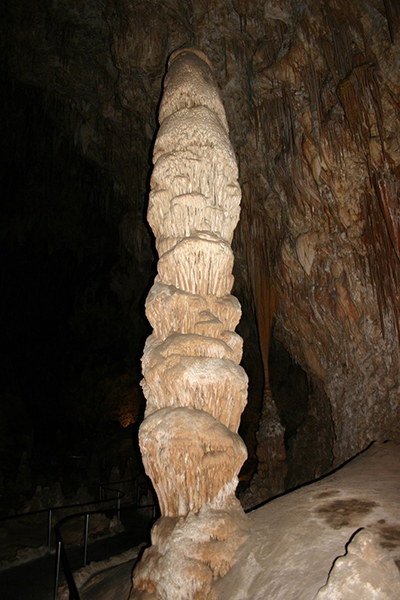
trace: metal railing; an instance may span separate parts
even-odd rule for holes
[[[56,564],[54,588],[54,600],[57,600],[61,565],[62,565],[66,582],[68,586],[70,600],[80,600],[80,596],[77,588],[62,537],[61,528],[67,522],[75,518],[84,517],[84,541],[83,566],[86,566],[87,562],[89,529],[89,519],[91,514],[97,514],[103,511],[102,509],[91,511],[85,511],[80,513],[67,516],[57,523],[54,527],[56,538]],[[100,484],[100,499],[97,503],[107,502],[105,495],[105,491],[113,491],[118,493],[116,498],[117,502],[116,508],[117,514],[117,522],[120,523],[120,518],[121,508],[134,507],[138,509],[152,508],[152,516],[155,517],[156,505],[154,501],[144,505],[139,504],[139,498],[140,490],[146,487],[146,492],[150,491],[148,485],[144,482],[137,485],[137,480],[122,480],[113,484],[116,485],[126,483],[135,482],[135,489],[136,501],[125,505],[121,506],[121,500],[125,494],[116,488],[111,488],[106,484]]]
[[[84,517],[84,541],[83,566],[87,565],[87,556],[89,532],[89,519],[91,514],[96,514],[103,512],[104,508],[98,510],[86,511],[67,516],[62,519],[54,526],[54,530],[56,538],[56,564],[54,588],[54,599],[56,600],[58,594],[58,590],[60,573],[60,567],[62,562],[64,574],[69,590],[70,599],[75,600],[79,600],[79,594],[68,559],[61,533],[61,527],[66,523],[73,519]],[[117,512],[117,523],[120,523],[121,500],[124,496],[124,493],[117,489],[113,488],[109,488],[102,485],[103,490],[117,492],[117,496],[110,499],[111,500],[117,500],[116,510]],[[91,504],[108,502],[109,500],[103,499]]]
[[[116,510],[118,524],[120,523],[121,509],[127,507],[133,507],[137,509],[153,508],[153,518],[155,517],[156,505],[154,501],[144,504],[140,504],[140,495],[145,493],[148,500],[150,488],[145,479],[139,478],[114,482],[111,485],[120,485],[134,482],[134,501],[122,506],[121,501],[125,494],[120,490],[110,486],[110,483],[104,483],[99,485],[100,499],[95,501],[51,507],[4,517],[0,518],[1,522],[24,518],[47,513],[47,534],[46,538],[48,551],[51,551],[52,528],[54,530],[56,541],[56,561],[54,591],[54,600],[57,598],[61,566],[62,565],[69,592],[70,600],[80,600],[79,594],[69,562],[61,532],[61,527],[73,519],[84,517],[83,558],[83,567],[87,564],[90,515],[112,510]],[[107,508],[103,506],[95,510],[87,510],[65,516],[52,527],[54,512],[59,511],[105,504],[115,502],[115,508],[111,507]],[[106,498],[106,492],[113,492],[116,494],[110,498]]]
[[[96,501],[49,507],[47,508],[37,510],[4,517],[0,517],[0,522],[10,521],[13,520],[30,517],[36,515],[47,513],[47,533],[46,542],[49,552],[51,548],[51,537],[53,516],[56,511],[66,510],[99,504],[99,502],[107,503],[108,502],[117,501],[117,509],[120,508],[120,490],[116,490],[113,488],[107,488],[107,489],[118,492],[117,496],[107,499]],[[103,487],[105,490],[105,485]]]

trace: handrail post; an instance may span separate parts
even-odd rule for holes
[[[84,542],[84,559],[83,566],[86,566],[87,562],[87,554],[88,540],[89,520],[89,513],[85,513],[85,523]]]
[[[59,576],[60,572],[61,549],[61,544],[62,544],[61,540],[57,539],[56,550],[56,572],[55,576],[54,593],[54,600],[56,600],[58,595]]]
[[[47,544],[49,551],[51,547],[51,538],[52,520],[52,510],[51,507],[48,511],[48,523],[47,540]]]

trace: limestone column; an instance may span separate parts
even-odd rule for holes
[[[247,520],[235,496],[238,473],[247,455],[245,445],[237,433],[241,415],[247,400],[247,376],[239,364],[242,354],[242,339],[234,332],[242,314],[238,300],[230,294],[233,283],[232,269],[234,260],[231,245],[233,233],[239,218],[241,196],[236,159],[229,138],[227,121],[210,63],[202,52],[193,48],[178,50],[171,56],[159,113],[160,127],[154,148],[148,219],[155,236],[159,256],[158,274],[146,302],[146,314],[154,330],[145,345],[142,361],[143,378],[142,387],[147,401],[145,417],[140,429],[139,439],[145,470],[152,481],[160,503],[161,517],[152,529],[152,545],[145,553],[134,574],[134,588],[130,598],[174,600],[212,598],[213,583],[230,569],[237,549],[245,539]]]

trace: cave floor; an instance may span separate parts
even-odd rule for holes
[[[372,561],[364,560],[363,575],[366,579],[360,583],[368,587],[370,576],[381,578],[388,565],[395,590],[400,589],[399,571],[400,567],[400,444],[386,443],[374,445],[331,475],[282,496],[249,513],[250,536],[236,556],[236,561],[230,572],[217,583],[215,590],[221,600],[315,600],[335,569],[335,560],[349,553],[356,535],[361,532],[373,538]],[[125,551],[147,540],[150,521],[141,517],[122,534],[90,544],[89,559],[93,564],[78,572],[76,579],[83,600],[111,600],[128,597],[131,584],[131,572],[139,550]],[[53,591],[54,555],[0,573],[0,599],[11,600],[25,598],[32,600],[51,600]],[[82,562],[82,546],[70,552],[72,568],[78,570]],[[337,595],[327,597],[364,598],[365,586],[358,595]],[[400,596],[397,592],[384,595],[383,590],[381,595],[375,597],[397,600]],[[61,590],[58,600],[66,600],[69,595]],[[381,553],[385,560],[375,564]],[[116,557],[108,562],[103,559],[111,556]]]
[[[318,481],[277,498],[249,513],[251,534],[238,553],[235,564],[229,573],[219,582],[218,597],[223,600],[313,600],[320,589],[325,586],[336,559],[348,553],[350,542],[361,529],[372,535],[377,547],[385,552],[392,563],[396,589],[400,590],[400,577],[394,565],[400,569],[400,444],[389,442],[381,444],[376,443],[333,473]],[[370,564],[365,560],[366,588],[358,595],[336,595],[335,598],[371,598],[363,592],[368,588],[368,577],[381,575],[374,572],[374,561]],[[373,597],[397,600],[400,594],[386,596],[383,592]],[[360,577],[360,572],[350,576]]]

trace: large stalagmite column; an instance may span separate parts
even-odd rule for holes
[[[145,418],[140,430],[140,445],[145,469],[152,481],[160,503],[161,517],[152,529],[152,545],[145,553],[135,572],[132,598],[173,600],[213,598],[213,583],[230,569],[237,549],[246,537],[246,518],[235,496],[238,473],[248,453],[237,431],[247,396],[247,376],[239,364],[242,353],[242,339],[234,332],[241,315],[240,303],[230,293],[233,285],[231,240],[239,217],[241,197],[236,160],[229,139],[226,117],[209,61],[204,54],[195,49],[181,49],[171,56],[159,113],[160,127],[154,149],[148,220],[153,230],[159,255],[158,274],[146,302],[146,313],[154,331],[146,342],[142,363],[144,379],[142,385],[147,402]]]

